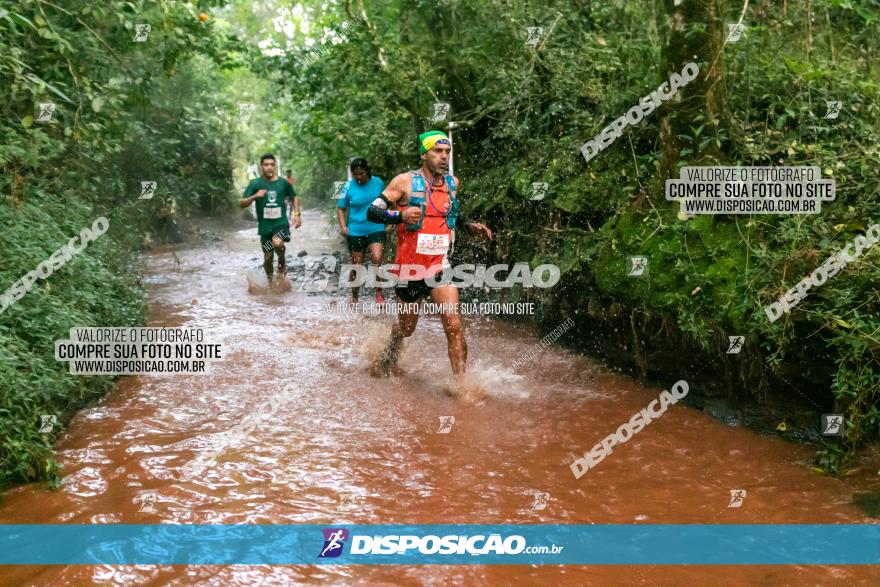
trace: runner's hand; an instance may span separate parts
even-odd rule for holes
[[[264,189],[257,191],[252,197],[255,199],[261,198],[266,195],[267,191],[266,189]]]
[[[490,240],[492,240],[492,231],[488,227],[483,224],[475,222],[468,223],[468,227],[472,233],[479,234],[483,235]]]
[[[347,227],[342,225],[341,230],[342,235],[346,237],[349,236],[349,231]]]
[[[419,207],[411,206],[402,212],[403,222],[406,224],[417,224],[421,217],[421,210]]]

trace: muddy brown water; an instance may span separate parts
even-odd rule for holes
[[[814,449],[726,425],[688,406],[677,405],[580,479],[574,479],[568,464],[657,396],[660,388],[646,388],[587,359],[553,345],[516,373],[506,367],[538,341],[530,329],[483,317],[467,317],[468,383],[483,399],[451,398],[444,391],[450,379],[445,340],[438,318],[423,316],[401,359],[403,375],[378,381],[367,374],[369,361],[385,341],[393,318],[386,316],[344,316],[327,312],[327,303],[345,298],[337,293],[248,294],[246,272],[260,264],[255,229],[227,230],[222,241],[178,248],[179,268],[166,249],[146,255],[150,326],[179,326],[204,329],[206,340],[222,344],[224,358],[203,375],[167,375],[121,378],[116,391],[76,416],[56,447],[65,475],[58,492],[34,484],[10,489],[0,503],[1,523],[197,523],[201,524],[476,523],[875,523],[851,503],[853,494],[877,489],[876,470],[841,481],[811,471]],[[872,566],[161,566],[27,566],[2,569],[3,585],[451,585],[784,585],[880,585],[880,569]],[[299,264],[342,249],[320,213],[308,211],[288,250]],[[215,461],[186,476],[182,465],[219,446],[222,451]],[[741,508],[729,508],[731,489],[748,491]],[[234,433],[235,426],[257,414],[258,422],[247,434]],[[456,417],[450,433],[437,434],[441,415]],[[533,509],[534,493],[549,493],[545,509]]]

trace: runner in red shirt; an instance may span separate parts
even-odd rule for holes
[[[390,341],[370,373],[376,376],[387,376],[396,365],[404,338],[412,334],[418,322],[418,301],[430,294],[431,301],[442,306],[441,320],[447,339],[449,356],[453,374],[458,378],[464,374],[467,355],[467,347],[458,310],[458,289],[452,284],[431,287],[425,280],[449,266],[448,256],[451,233],[458,207],[455,194],[461,186],[457,178],[447,174],[451,147],[448,137],[440,131],[431,131],[419,135],[420,152],[423,163],[421,168],[395,177],[368,209],[368,220],[389,224],[399,224],[396,266],[408,266],[401,269],[399,276],[406,286],[397,286],[397,298],[404,305],[398,312],[399,322],[393,326]],[[491,230],[483,224],[466,220],[463,224],[472,232],[492,238]],[[402,211],[389,209],[396,204]]]

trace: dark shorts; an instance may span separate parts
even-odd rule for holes
[[[386,240],[386,235],[384,230],[371,233],[365,236],[347,236],[348,249],[350,253],[357,252],[365,252],[368,248],[370,244],[377,243],[381,243],[385,244]]]
[[[405,282],[405,286],[401,284],[395,288],[397,298],[400,302],[407,303],[416,302],[422,298],[429,297],[433,286],[428,285],[425,280],[414,280]]]
[[[451,278],[439,274],[426,278],[432,280],[429,284],[426,279],[418,280],[414,280],[398,283],[395,289],[399,301],[405,303],[415,302],[422,298],[426,297],[430,298],[431,291],[435,288],[454,286],[452,287],[462,287],[462,278],[456,277]],[[451,268],[447,267],[444,271]]]
[[[284,226],[267,233],[260,235],[261,245],[264,251],[272,250],[273,246],[271,242],[274,236],[278,236],[282,238],[284,242],[290,242],[290,227],[289,226]]]

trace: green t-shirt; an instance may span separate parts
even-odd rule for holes
[[[258,233],[261,235],[273,232],[283,227],[289,227],[289,221],[287,215],[286,198],[294,199],[295,193],[293,188],[284,178],[278,178],[272,181],[268,181],[262,177],[258,177],[250,182],[244,192],[244,198],[248,197],[263,189],[267,190],[264,196],[255,200],[258,223]]]

